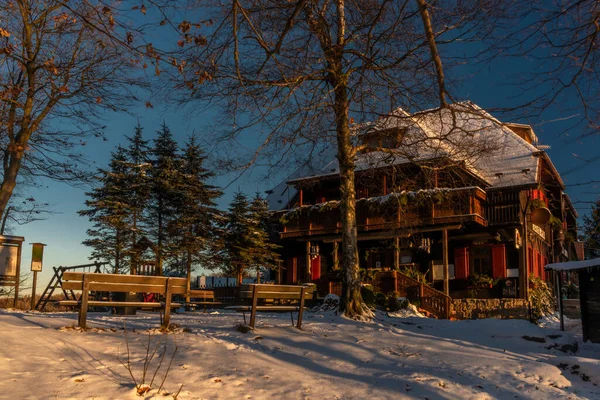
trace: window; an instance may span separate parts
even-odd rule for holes
[[[394,149],[399,147],[403,137],[404,133],[403,129],[396,128],[392,128],[368,133],[364,139],[364,144],[369,148],[367,149],[371,151],[379,149]]]
[[[485,275],[492,276],[492,254],[490,246],[478,246],[473,248],[473,274]]]

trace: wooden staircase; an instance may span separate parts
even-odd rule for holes
[[[443,293],[424,284],[397,271],[391,271],[378,274],[375,279],[376,281],[374,286],[378,287],[378,291],[388,291],[391,289],[399,293],[413,303],[420,303],[420,308],[440,319],[450,319],[452,299]],[[389,290],[382,290],[384,286]]]

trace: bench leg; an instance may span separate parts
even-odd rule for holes
[[[172,287],[173,283],[171,279],[167,278],[166,296],[164,312],[165,312],[164,319],[162,326],[165,330],[169,328],[170,320],[171,307],[172,293]]]
[[[297,322],[297,329],[301,329],[302,320],[304,308],[305,293],[306,289],[305,287],[302,287],[300,297],[301,295],[300,301],[300,305],[298,313]]]
[[[82,291],[78,320],[78,324],[80,328],[85,329],[87,328],[86,320],[87,318],[88,298],[89,296],[89,276],[85,273],[83,277],[82,287]]]
[[[290,312],[290,314],[292,326],[294,325],[293,314],[293,312]]]
[[[254,329],[257,309],[258,295],[258,287],[256,284],[253,289],[252,308],[251,307],[250,327]]]
[[[245,325],[247,325],[245,314],[245,312],[241,313],[243,314],[244,324]]]

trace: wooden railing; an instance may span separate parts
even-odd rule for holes
[[[451,311],[451,298],[443,293],[428,286],[397,271],[380,273],[375,279],[375,291],[388,291],[391,287],[401,295],[406,297],[411,302],[420,301],[420,307],[441,319],[449,319]]]
[[[414,202],[410,199],[408,204],[402,206],[400,201],[390,201],[385,204],[381,204],[376,201],[356,201],[356,219],[358,231],[362,232],[395,229],[413,226],[473,222],[486,226],[485,192],[478,188],[465,188],[450,192],[447,199],[441,202],[432,199],[428,201]],[[281,238],[288,238],[305,236],[339,234],[341,230],[339,208],[329,208],[321,209],[317,205],[312,207],[306,207],[288,212],[283,226],[283,230],[280,234]]]
[[[488,192],[486,210],[487,219],[490,225],[498,224],[515,223],[520,221],[520,201],[519,192],[490,191],[492,192]]]

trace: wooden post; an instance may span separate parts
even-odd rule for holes
[[[306,282],[311,282],[311,258],[310,254],[311,242],[307,240],[306,245]]]
[[[450,297],[446,297],[445,300],[446,311],[445,315],[445,319],[450,319],[451,311],[451,301]]]
[[[256,312],[258,297],[258,285],[254,285],[253,287],[252,302],[251,312],[250,323],[250,327],[254,328],[255,324]]]
[[[339,269],[339,253],[338,255],[339,246],[338,242],[333,242],[333,261],[334,269],[337,270]]]
[[[19,294],[20,276],[21,253],[22,244],[19,244],[17,250],[16,274],[15,286],[14,293],[13,308],[17,308],[18,298]]]
[[[171,279],[172,278],[167,278],[166,283],[165,303],[163,327],[164,329],[168,329],[168,328],[170,324],[171,302],[172,298],[172,287],[173,283]]]
[[[395,270],[399,270],[400,264],[400,250],[399,245],[400,247],[400,242],[399,237],[395,237],[397,238],[394,238],[394,268]]]
[[[30,310],[34,310],[35,306],[35,300],[36,294],[35,296],[36,291],[37,273],[39,271],[34,271],[33,273],[32,292],[31,299]]]
[[[88,274],[83,274],[82,285],[82,293],[80,301],[79,310],[79,318],[78,323],[80,328],[85,329],[87,328],[86,324],[88,303],[90,285],[89,278]]]
[[[304,304],[306,288],[305,286],[302,286],[300,296],[300,305],[298,313],[297,324],[297,329],[301,329],[302,320],[303,314]]]
[[[303,191],[301,188],[299,191],[299,205],[300,207],[303,206]]]
[[[425,284],[421,283],[419,285],[419,297],[422,305],[423,300],[424,296],[424,285]]]
[[[445,228],[442,232],[443,236],[443,263],[444,293],[449,297],[449,277],[448,254],[448,232]]]
[[[383,182],[382,195],[387,195],[387,178],[385,174],[383,174],[383,178],[382,180]]]

